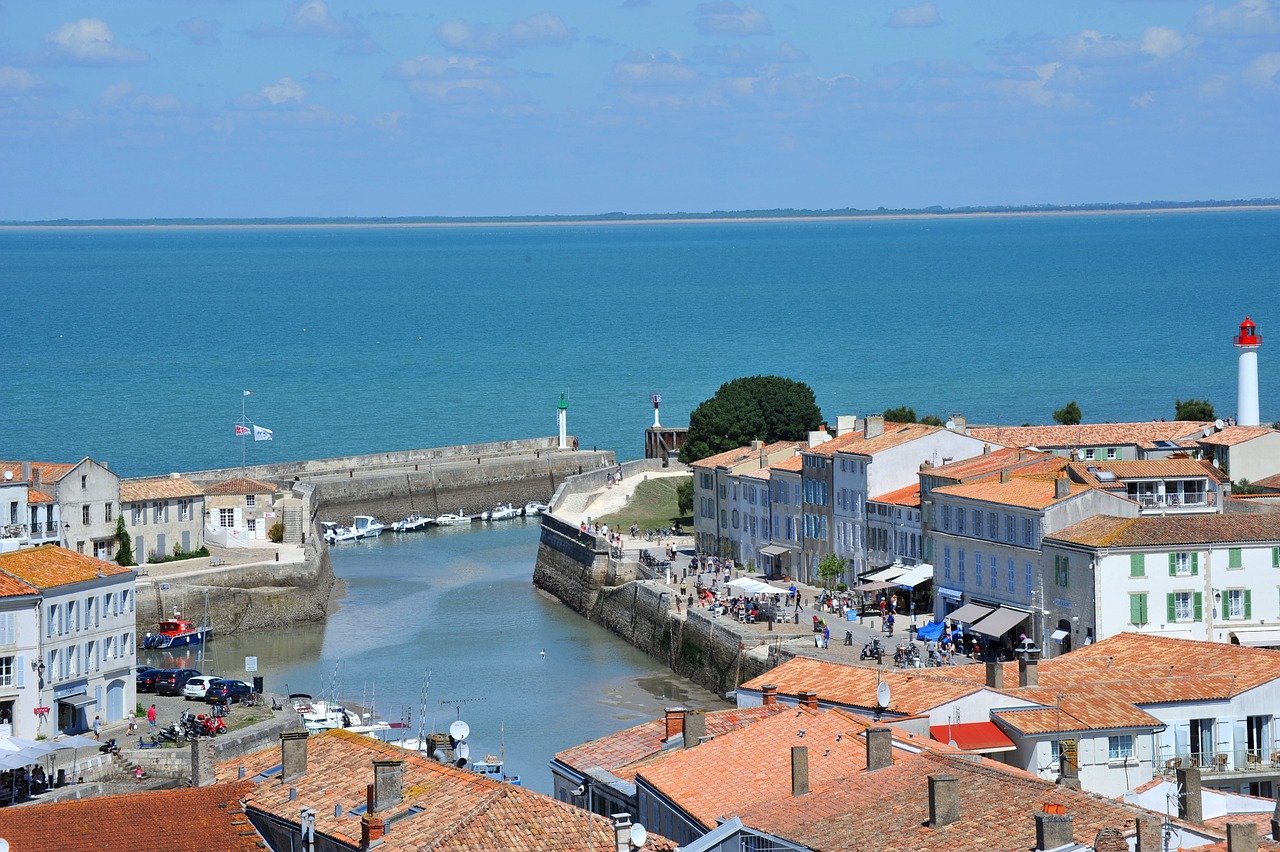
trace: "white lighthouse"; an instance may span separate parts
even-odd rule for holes
[[[567,411],[568,407],[567,394],[562,392],[558,408],[558,443],[559,449],[568,449],[567,430]]]
[[[1258,426],[1260,421],[1259,406],[1257,352],[1262,342],[1255,323],[1247,316],[1240,326],[1238,335],[1234,337],[1234,346],[1240,350],[1238,366],[1238,395],[1236,423],[1243,426]]]
[[[659,410],[662,399],[662,395],[658,393],[650,394],[650,398],[653,405],[654,415],[653,429],[662,429],[659,417]]]

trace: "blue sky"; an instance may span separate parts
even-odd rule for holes
[[[887,3],[870,0],[711,0],[548,0],[549,6],[518,2],[430,0],[111,0],[0,0],[0,219],[204,216],[390,216],[702,211],[749,208],[903,207],[1280,197],[1280,10],[1268,0],[1212,3],[1171,0],[1110,0]]]

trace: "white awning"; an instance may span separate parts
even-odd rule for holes
[[[1244,646],[1265,648],[1280,647],[1280,630],[1270,629],[1272,630],[1234,631],[1230,634],[1237,643]]]
[[[951,621],[969,624],[976,622],[995,611],[994,608],[972,603],[969,603],[959,608],[947,616]]]
[[[877,581],[893,581],[905,574],[910,570],[906,566],[895,564],[880,569],[871,573],[864,575],[860,578],[860,582]]]
[[[896,583],[901,586],[912,588],[922,583],[933,579],[933,566],[929,564],[922,564],[912,568],[905,574],[897,578]]]
[[[778,545],[769,545],[760,549],[760,554],[771,557],[778,557],[786,554],[790,551],[787,547]]]
[[[1068,635],[1068,631],[1061,629],[1057,629],[1050,634],[1050,639],[1054,641],[1061,641]]]
[[[940,595],[944,597],[956,600],[960,600],[963,594],[959,591],[944,587],[938,586],[935,591]]]

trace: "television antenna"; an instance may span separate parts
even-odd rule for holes
[[[441,699],[439,703],[443,706],[448,705],[454,706],[456,713],[455,719],[460,720],[461,712],[461,706],[470,703],[475,703],[487,700],[487,697],[473,697],[475,698],[451,699],[449,700]]]

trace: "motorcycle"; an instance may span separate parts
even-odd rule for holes
[[[170,742],[175,743],[186,738],[188,734],[176,723],[171,723],[170,725],[160,729],[157,735],[158,739],[163,742]]]
[[[860,653],[859,660],[874,659],[878,660],[884,655],[884,648],[881,644],[879,638],[874,638],[864,645]]]

